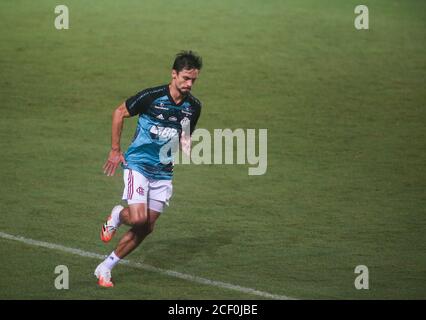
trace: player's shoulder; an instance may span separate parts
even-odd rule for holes
[[[150,105],[154,100],[162,96],[166,95],[167,85],[160,85],[162,86],[150,87],[138,92],[137,94],[127,99],[125,103],[128,111],[131,116],[138,114],[145,111]]]
[[[143,91],[138,92],[137,96],[142,97],[148,96],[152,96],[161,95],[167,92],[167,85],[158,85],[160,86],[151,87],[141,90]]]
[[[191,104],[192,105],[197,108],[201,108],[202,106],[202,105],[201,101],[190,93],[189,92],[188,99],[188,100]]]

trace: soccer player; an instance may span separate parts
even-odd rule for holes
[[[94,273],[98,280],[98,284],[103,287],[114,287],[111,277],[111,270],[118,262],[130,253],[153,231],[155,223],[172,196],[173,159],[171,142],[179,142],[185,154],[189,152],[191,143],[190,136],[195,128],[201,111],[201,103],[190,92],[197,78],[202,67],[202,58],[191,51],[182,51],[176,55],[171,74],[171,83],[146,89],[129,98],[113,111],[111,151],[103,168],[106,175],[113,176],[117,167],[121,164],[124,170],[124,190],[122,199],[127,201],[128,207],[124,207],[120,205],[115,206],[102,227],[100,236],[102,241],[109,242],[116,232],[120,225],[125,224],[131,227],[120,240],[117,247],[102,263],[98,265]],[[136,132],[129,147],[123,156],[120,147],[120,140],[124,119],[135,115],[139,115]]]

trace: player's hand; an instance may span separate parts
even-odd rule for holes
[[[107,162],[105,163],[103,167],[104,173],[108,176],[113,176],[117,167],[121,163],[127,164],[121,151],[119,150],[111,150],[109,154]]]
[[[185,131],[182,131],[180,142],[181,142],[181,146],[183,153],[189,157],[190,157],[191,147],[191,137],[189,134],[185,134]]]

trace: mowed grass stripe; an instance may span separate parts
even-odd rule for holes
[[[186,274],[171,270],[166,270],[145,264],[123,259],[121,263],[128,266],[148,271],[160,273],[169,276],[197,283],[236,291],[248,294],[256,295],[265,298],[280,300],[293,300],[295,299],[287,296],[278,295],[232,284],[224,282],[212,280],[188,274]],[[16,241],[29,245],[51,249],[60,251],[84,257],[104,260],[105,255],[90,252],[75,248],[67,247],[62,245],[26,238],[22,236],[17,236],[6,233],[0,231],[0,238]]]

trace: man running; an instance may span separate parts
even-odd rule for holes
[[[103,226],[100,234],[102,241],[109,242],[112,238],[121,224],[125,224],[131,227],[120,240],[117,247],[102,263],[98,265],[94,273],[98,280],[98,284],[103,287],[114,287],[111,277],[111,270],[118,262],[134,250],[153,230],[156,221],[172,196],[173,163],[170,145],[172,141],[180,141],[182,147],[187,154],[190,149],[190,136],[195,128],[201,111],[201,103],[190,92],[197,78],[202,67],[202,59],[191,51],[183,51],[177,54],[172,68],[171,83],[143,90],[125,101],[113,112],[112,123],[112,135],[111,150],[104,166],[104,173],[109,176],[114,175],[117,167],[122,163],[124,182],[124,189],[122,199],[127,201],[128,207],[124,207],[120,205],[115,206]],[[121,152],[120,141],[124,118],[140,115],[133,140],[125,154]]]

